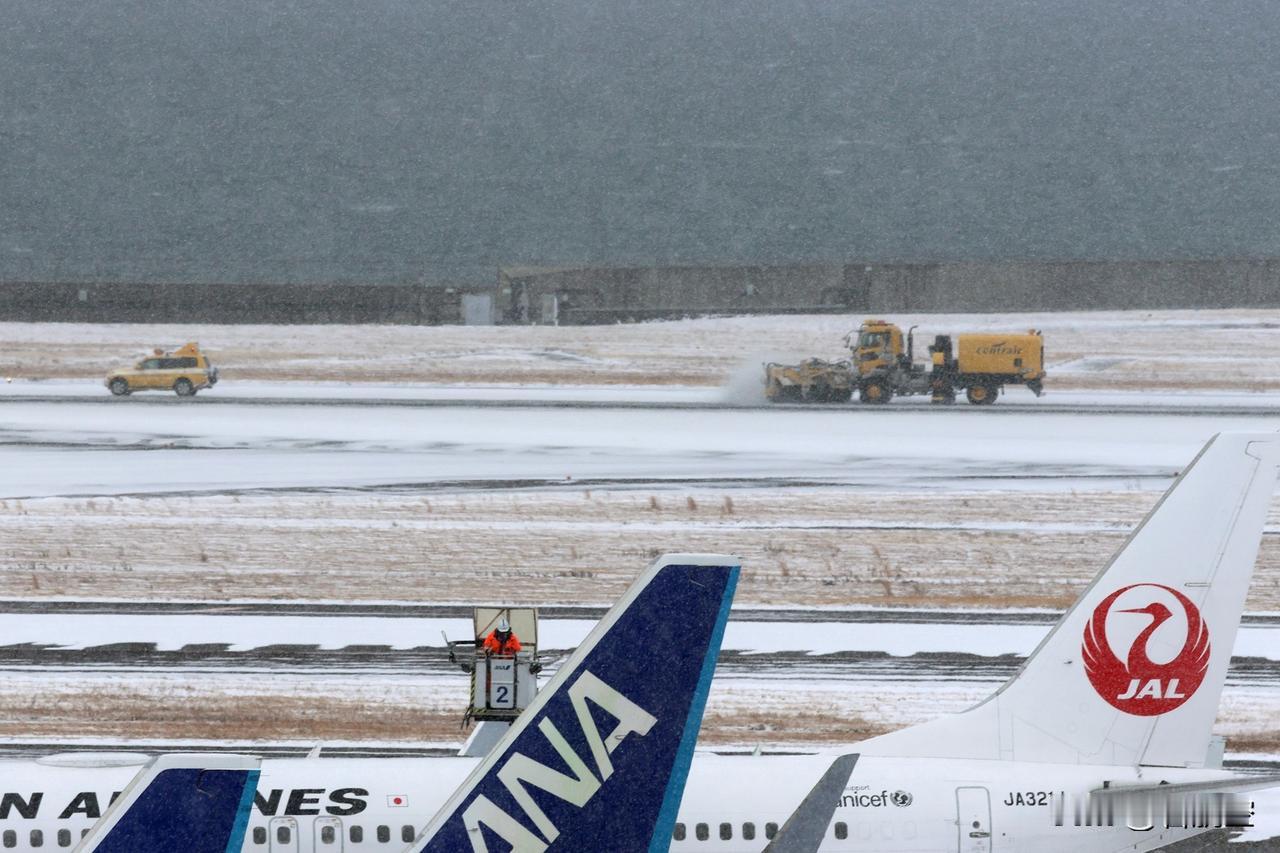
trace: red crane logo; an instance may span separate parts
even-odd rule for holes
[[[1204,679],[1210,659],[1209,631],[1196,605],[1177,590],[1159,584],[1135,584],[1116,590],[1098,605],[1085,628],[1082,653],[1086,673],[1093,687],[1104,700],[1119,710],[1138,716],[1153,716],[1163,714],[1178,708],[1194,694]],[[1180,652],[1166,663],[1154,663],[1148,655],[1148,643],[1159,627],[1174,615],[1162,601],[1153,600],[1144,607],[1121,610],[1114,612],[1147,615],[1151,620],[1132,642],[1126,660],[1120,660],[1107,640],[1107,620],[1113,605],[1122,594],[1140,587],[1150,587],[1168,592],[1183,609],[1186,619],[1186,639]]]

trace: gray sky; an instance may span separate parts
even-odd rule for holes
[[[96,0],[0,1],[0,279],[487,281],[498,263],[658,264],[997,258],[1154,258],[1280,256],[1280,8],[1271,0],[1017,2],[1013,0],[690,0],[368,0],[357,4],[328,0]]]

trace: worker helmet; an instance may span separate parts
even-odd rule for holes
[[[510,633],[511,629],[510,623],[506,616],[503,616],[499,618],[497,625],[497,632],[501,634],[506,634]]]

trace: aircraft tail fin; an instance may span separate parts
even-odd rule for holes
[[[411,849],[420,853],[502,850],[598,850],[667,851],[739,572],[738,558],[712,555],[667,555],[650,566],[600,622],[432,820]]]
[[[1209,753],[1212,728],[1280,466],[1280,434],[1220,434],[1210,441],[1012,678],[988,700],[964,713],[874,739],[858,747],[863,754],[932,755],[1069,763],[1202,767]]]
[[[188,754],[159,756],[144,767],[74,849],[78,853],[235,853],[241,850],[259,775],[260,759],[246,756]]]

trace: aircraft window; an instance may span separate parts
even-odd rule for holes
[[[732,825],[728,822],[719,824],[719,836],[721,840],[731,840],[733,836]]]
[[[5,830],[2,837],[3,839],[2,843],[5,848],[14,848],[17,844],[16,832],[13,830]]]
[[[753,822],[745,822],[742,827],[742,838],[745,840],[754,840],[756,835],[756,830]]]
[[[765,839],[771,840],[776,836],[778,829],[778,824],[771,822],[765,824]]]
[[[30,846],[35,847],[43,846],[43,831],[36,829],[30,830]]]
[[[276,839],[279,844],[287,844],[291,842],[291,831],[289,826],[278,826],[276,834]]]
[[[267,843],[267,831],[265,827],[255,827],[253,831],[253,843],[261,845]]]
[[[709,839],[709,828],[707,823],[698,823],[695,827],[695,835],[698,841],[704,841]]]
[[[675,824],[673,835],[673,840],[678,841],[684,841],[686,838],[686,827],[684,823],[680,822]]]
[[[58,845],[61,847],[67,847],[71,846],[72,840],[72,836],[70,830],[64,829],[58,830],[57,839]]]
[[[416,834],[412,825],[403,825],[401,831],[401,840],[407,843],[415,841]]]
[[[87,827],[81,830],[81,837],[82,839],[88,835],[91,829]]]
[[[848,835],[848,828],[846,822],[836,822],[834,829],[835,838],[840,840],[847,839]]]
[[[363,828],[360,826],[354,825],[349,828],[349,837],[351,842],[356,843],[361,843],[363,840]]]
[[[377,827],[377,840],[382,843],[386,843],[390,841],[390,828],[384,824]]]
[[[336,838],[334,827],[330,825],[326,825],[321,827],[320,837],[323,844],[332,844],[335,842]]]

